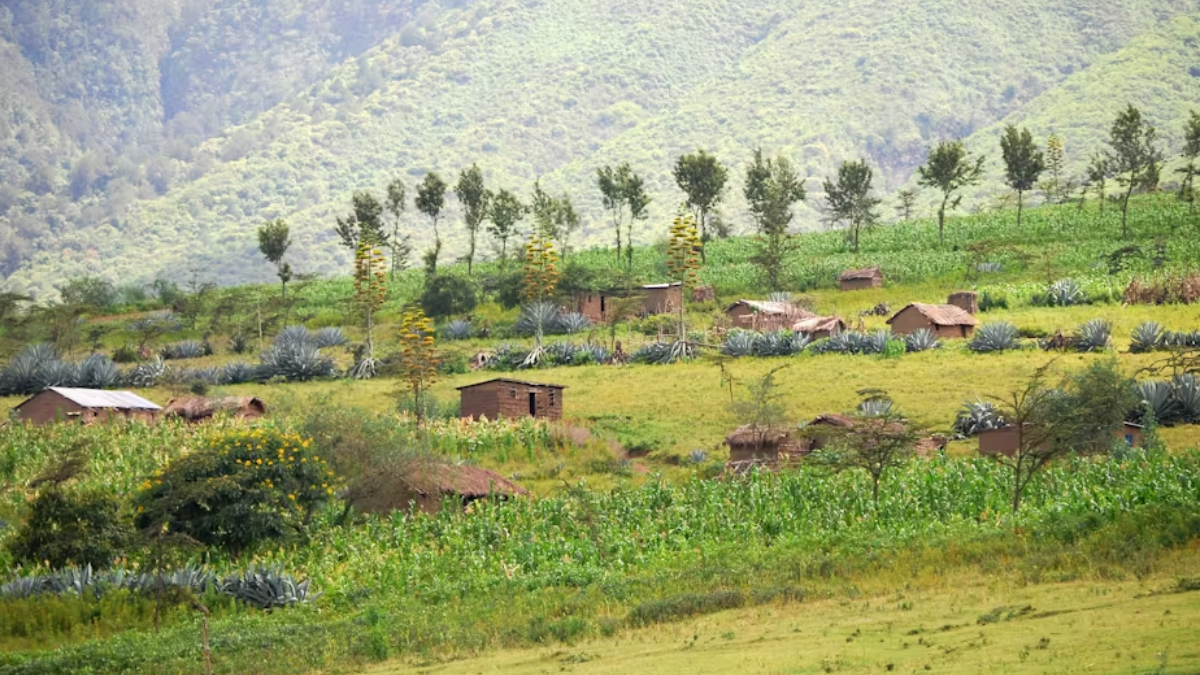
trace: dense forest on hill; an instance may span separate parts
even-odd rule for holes
[[[1178,154],[1188,110],[1200,101],[1200,17],[1191,1],[1071,0],[900,4],[878,0],[840,3],[728,0],[582,3],[577,0],[485,0],[454,2],[331,0],[105,0],[80,4],[56,0],[15,0],[0,9],[0,269],[11,289],[47,296],[66,278],[98,273],[116,280],[188,275],[191,269],[219,282],[267,280],[272,270],[259,262],[254,230],[265,219],[287,218],[296,241],[290,255],[298,272],[344,273],[350,257],[335,244],[334,218],[348,211],[350,193],[403,179],[410,189],[431,169],[452,181],[459,170],[477,161],[490,188],[507,188],[527,199],[535,178],[552,194],[570,193],[583,219],[583,243],[608,243],[610,230],[593,180],[596,167],[627,161],[644,177],[652,202],[634,237],[651,241],[682,198],[669,174],[676,156],[703,146],[730,165],[734,179],[724,215],[737,229],[746,230],[740,180],[754,147],[789,157],[808,178],[811,205],[820,198],[820,182],[844,159],[863,157],[875,167],[884,193],[909,185],[932,143],[958,137],[990,157],[986,181],[965,202],[981,206],[1001,192],[997,140],[1002,123],[1026,124],[1041,139],[1054,132],[1064,137],[1069,174],[1081,174],[1119,108],[1134,102],[1158,128],[1168,157]],[[451,196],[445,220],[451,257],[463,251],[462,213]],[[405,218],[418,252],[430,242],[429,224],[410,206]],[[816,227],[817,213],[805,206],[797,224]]]

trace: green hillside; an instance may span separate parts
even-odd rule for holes
[[[1028,123],[1040,137],[1051,130],[1064,135],[1073,170],[1097,148],[1116,108],[1132,100],[1160,127],[1169,155],[1178,152],[1181,120],[1200,97],[1195,6],[1188,2],[1062,0],[901,4],[863,0],[841,3],[724,0],[584,3],[573,0],[482,0],[471,3],[323,3],[316,0],[165,3],[113,0],[86,11],[46,0],[24,0],[0,15],[0,51],[6,83],[0,136],[9,151],[0,167],[0,262],[10,287],[46,294],[66,278],[92,273],[123,279],[182,275],[190,268],[221,282],[268,279],[269,269],[257,261],[252,228],[267,218],[286,217],[296,232],[295,267],[326,274],[344,270],[346,257],[333,243],[331,225],[355,189],[377,189],[394,176],[413,184],[430,168],[449,177],[478,161],[490,185],[526,193],[536,177],[552,192],[569,191],[583,215],[587,241],[609,241],[592,174],[601,164],[628,160],[646,178],[654,203],[639,235],[646,242],[680,199],[668,172],[675,156],[702,145],[736,168],[725,215],[741,227],[740,168],[756,145],[792,157],[809,176],[811,193],[843,158],[864,156],[877,166],[887,190],[906,184],[931,142],[960,135],[992,155],[998,121]],[[429,241],[426,222],[409,213],[418,251]],[[817,217],[805,207],[799,224],[813,227]],[[451,198],[448,216],[454,230],[458,209]]]

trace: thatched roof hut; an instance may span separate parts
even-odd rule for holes
[[[747,463],[770,463],[778,461],[780,457],[789,458],[803,453],[803,444],[800,439],[793,437],[794,428],[758,430],[754,425],[742,425],[726,436],[725,443],[730,449],[730,464]]]
[[[911,303],[891,317],[887,322],[895,333],[902,335],[908,335],[922,328],[927,328],[939,338],[970,338],[979,321],[960,307],[947,304],[940,305],[920,303]]]
[[[840,317],[825,317],[816,316],[795,322],[792,327],[793,331],[806,334],[813,340],[832,337],[845,331],[847,323]]]
[[[212,418],[218,413],[224,413],[244,419],[257,419],[266,415],[267,411],[265,403],[257,397],[234,397],[210,398],[197,396],[170,400],[163,413],[166,417],[178,417],[189,422],[198,422]]]
[[[381,486],[355,504],[358,509],[368,513],[384,513],[394,510],[406,510],[413,507],[420,511],[433,514],[441,510],[444,501],[456,502],[464,507],[477,500],[488,498],[505,500],[529,494],[527,490],[494,472],[479,467],[431,462],[416,464],[406,476],[394,479],[391,485]]]
[[[842,291],[858,290],[883,286],[883,273],[879,267],[866,267],[868,268],[848,269],[843,271],[839,276],[839,285]]]
[[[742,299],[727,306],[723,311],[734,327],[765,332],[789,328],[797,321],[816,316],[811,312],[790,302]]]

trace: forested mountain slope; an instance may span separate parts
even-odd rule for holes
[[[1036,134],[1062,133],[1076,168],[1098,149],[1115,110],[1132,100],[1160,127],[1169,154],[1176,152],[1188,106],[1200,107],[1200,67],[1195,4],[1185,0],[1028,0],[898,3],[889,0],[789,1],[480,0],[469,2],[286,0],[111,0],[76,4],[61,0],[14,0],[0,16],[0,267],[12,287],[45,292],[67,277],[90,273],[141,279],[192,267],[219,281],[265,279],[271,271],[258,261],[253,228],[267,218],[285,217],[295,231],[294,267],[329,274],[344,267],[346,255],[333,244],[332,224],[355,189],[378,189],[395,176],[412,186],[430,168],[451,180],[460,168],[478,161],[490,186],[526,193],[535,177],[553,192],[569,191],[583,214],[588,242],[610,239],[592,176],[597,165],[628,160],[645,177],[654,201],[640,237],[654,237],[680,197],[668,172],[676,155],[705,146],[737,169],[726,212],[741,224],[741,167],[755,147],[790,156],[810,177],[810,191],[845,158],[863,156],[879,168],[881,188],[906,184],[931,142],[959,136],[992,155],[998,122],[1029,123]],[[410,211],[409,223],[419,249],[428,241],[428,224]],[[449,228],[461,229],[451,198]]]

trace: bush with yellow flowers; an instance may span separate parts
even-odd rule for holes
[[[230,429],[217,432],[210,436],[203,447],[179,457],[143,483],[134,501],[137,525],[141,528],[167,527],[169,531],[187,536],[201,543],[222,548],[235,555],[261,543],[305,535],[312,512],[323,502],[332,498],[335,488],[335,473],[325,459],[310,447],[311,441],[298,435],[268,427]]]

